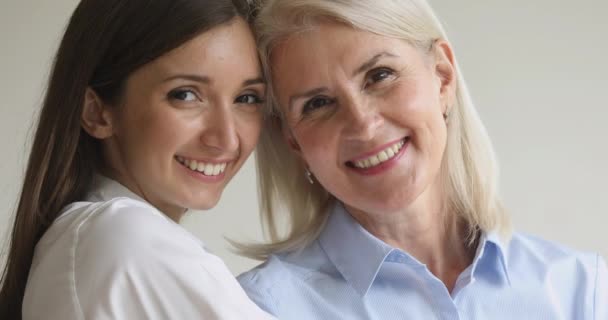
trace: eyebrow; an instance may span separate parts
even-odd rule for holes
[[[210,78],[206,76],[197,75],[193,74],[177,74],[168,77],[163,80],[162,82],[168,82],[177,79],[182,79],[189,80],[206,84],[211,82]]]
[[[259,84],[263,84],[266,85],[266,82],[264,78],[260,77],[256,78],[250,79],[244,81],[243,84],[243,86],[247,86]]]
[[[361,73],[362,73],[376,65],[381,58],[386,57],[394,58],[398,57],[397,55],[384,51],[375,55],[371,58],[366,61],[359,67],[354,71],[352,75],[353,77]]]
[[[177,79],[182,79],[189,80],[205,84],[211,83],[213,81],[209,77],[205,76],[198,75],[192,74],[177,74],[164,79],[163,82],[171,81]],[[256,78],[248,79],[242,82],[242,86],[248,86],[258,84],[267,84],[263,77],[258,77]]]

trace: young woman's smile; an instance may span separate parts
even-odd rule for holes
[[[183,45],[139,69],[128,78],[122,105],[112,109],[113,135],[104,141],[105,149],[109,159],[109,175],[125,185],[174,219],[178,219],[186,209],[208,209],[216,204],[225,186],[236,173],[254,149],[261,130],[261,111],[265,88],[250,29],[242,19],[236,19],[230,23],[201,34]]]

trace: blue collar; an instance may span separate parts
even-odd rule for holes
[[[408,254],[385,243],[368,232],[349,214],[341,203],[337,203],[331,212],[325,227],[318,239],[321,247],[325,252],[332,263],[346,280],[361,296],[365,296],[375,279],[383,263],[395,259],[413,267],[424,265]],[[488,264],[510,284],[507,268],[508,247],[495,232],[484,233],[481,237],[475,258],[471,266],[471,274],[473,279],[482,259],[484,268]],[[486,257],[493,254],[495,257]]]

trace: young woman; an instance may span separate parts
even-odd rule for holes
[[[268,0],[261,9],[256,23],[262,59],[272,80],[273,114],[267,118],[257,155],[262,211],[274,242],[250,252],[268,262],[238,278],[250,297],[266,310],[280,318],[295,319],[571,319],[608,320],[608,270],[603,259],[594,253],[582,253],[524,234],[510,233],[509,221],[497,193],[496,167],[490,142],[471,101],[452,48],[437,18],[426,0]],[[277,232],[277,222],[287,220],[287,233]]]
[[[261,128],[261,106],[264,99],[265,87],[247,17],[249,9],[246,3],[236,0],[157,0],[153,1],[83,0],[73,13],[57,54],[34,140],[14,224],[8,261],[2,276],[0,311],[3,319],[264,319],[271,318],[251,302],[220,259],[208,253],[198,240],[177,224],[187,209],[208,209],[216,204],[226,184],[236,173],[255,147]]]

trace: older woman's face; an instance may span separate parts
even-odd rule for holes
[[[289,142],[321,184],[331,193],[350,207],[373,213],[394,212],[408,206],[418,199],[437,179],[446,142],[446,124],[443,117],[446,107],[453,102],[454,72],[451,52],[448,43],[440,42],[427,51],[416,48],[401,40],[381,36],[340,25],[327,23],[307,32],[290,37],[273,50],[271,64],[275,91],[281,108],[287,119],[285,134]]]

